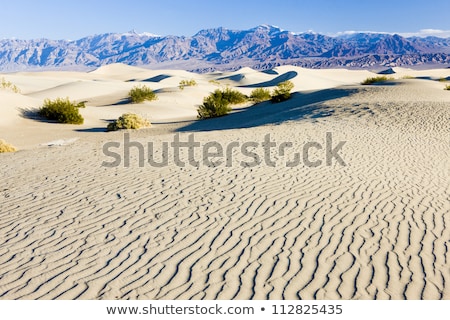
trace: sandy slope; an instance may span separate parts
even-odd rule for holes
[[[1,118],[8,117],[0,126],[0,137],[26,149],[13,154],[1,154],[0,217],[0,299],[390,299],[450,299],[450,214],[450,93],[443,90],[443,83],[430,80],[399,80],[386,85],[364,87],[356,84],[370,74],[366,71],[324,70],[307,70],[291,67],[277,68],[273,74],[245,70],[224,74],[195,75],[177,71],[154,71],[114,65],[79,77],[73,74],[8,74],[22,84],[23,95],[2,92]],[[201,149],[197,148],[193,155],[199,166],[190,166],[188,150],[181,151],[182,167],[174,165],[173,150],[169,150],[169,165],[159,169],[146,163],[140,168],[137,149],[132,149],[130,166],[106,167],[101,163],[112,161],[101,150],[105,142],[123,142],[123,132],[105,133],[90,129],[104,127],[105,121],[126,110],[146,112],[162,122],[195,118],[195,104],[216,87],[210,79],[234,85],[244,92],[281,76],[292,77],[297,93],[287,102],[275,105],[265,103],[219,119],[199,122],[173,122],[130,133],[132,141],[153,142],[157,161],[164,142],[173,142],[176,131],[185,142],[191,133],[201,145],[215,140],[225,148],[231,143],[262,142],[268,133],[277,146],[270,151],[275,168],[265,163],[252,167],[242,167],[239,163],[253,160],[234,148],[230,167],[224,162],[212,168],[204,164]],[[37,107],[46,94],[60,93],[64,87],[78,99],[88,99],[88,107],[83,112],[87,122],[82,128],[39,122],[18,116],[16,106]],[[160,100],[142,105],[114,104],[123,98],[133,79],[144,80],[154,77],[161,81],[149,83],[159,92]],[[308,141],[319,142],[325,148],[311,153],[311,159],[324,161],[319,167],[286,166]],[[325,163],[326,132],[332,132],[333,145],[346,141],[340,153],[345,163],[341,165],[334,159],[329,167]],[[179,79],[195,78],[199,86],[177,91]],[[59,140],[71,142],[62,146],[39,146],[40,141]],[[448,70],[430,71],[432,79],[448,76]],[[278,146],[289,141],[294,146],[282,154]],[[53,79],[34,85],[33,77]],[[265,152],[261,147],[255,150],[262,159]]]

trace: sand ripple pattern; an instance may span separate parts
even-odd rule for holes
[[[243,168],[236,164],[244,157],[238,154],[232,167],[177,167],[173,165],[164,168],[138,167],[135,157],[131,168],[102,168],[101,143],[81,141],[69,146],[22,152],[1,157],[0,216],[0,299],[450,299],[450,144],[450,107],[448,102],[406,101],[382,102],[387,90],[402,90],[393,88],[375,88],[357,95],[323,103],[334,112],[330,117],[307,119],[248,129],[195,133],[196,139],[202,143],[213,140],[226,144],[231,141],[262,141],[267,132],[278,143],[289,141],[300,147],[309,140],[324,142],[326,132],[332,132],[334,141],[347,140],[342,154],[348,166],[333,165],[308,168],[303,165],[288,169],[282,162],[293,153],[282,157],[274,151],[277,168],[261,165],[254,168]],[[173,134],[150,137],[156,144],[173,140]],[[146,142],[150,139],[136,136],[136,140]]]

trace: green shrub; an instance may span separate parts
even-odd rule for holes
[[[223,90],[216,90],[213,92],[213,96],[221,97],[223,99],[231,104],[238,104],[243,103],[247,101],[247,96],[236,90],[227,87]]]
[[[247,97],[239,91],[227,88],[223,90],[218,89],[205,98],[202,105],[198,109],[198,118],[203,119],[217,117],[222,116],[228,114],[232,110],[230,105],[242,103],[247,101]]]
[[[443,78],[438,79],[439,82],[447,82],[448,81],[447,78],[441,77]]]
[[[0,139],[0,153],[5,153],[18,151],[17,150],[15,147],[8,143],[3,140]]]
[[[450,90],[450,85],[446,85],[444,89],[445,90]]]
[[[215,85],[220,86],[221,85],[219,81],[212,79],[213,80],[209,80],[209,83]]]
[[[272,99],[271,98],[270,90],[262,88],[258,88],[256,89],[255,89],[251,92],[250,99],[257,103],[258,103]]]
[[[38,114],[50,120],[54,120],[60,123],[75,124],[83,124],[84,120],[82,116],[79,112],[79,108],[84,108],[86,103],[82,102],[76,104],[75,102],[71,102],[68,97],[64,99],[58,98],[54,100],[48,99],[44,100],[44,105],[38,110]]]
[[[271,101],[276,103],[288,100],[291,96],[291,92],[290,92],[294,87],[294,85],[290,80],[279,83],[277,86],[278,87],[274,89],[271,99]]]
[[[204,119],[218,117],[228,114],[232,110],[229,102],[224,99],[220,98],[217,96],[210,95],[204,99],[203,103],[198,109],[198,119]]]
[[[246,102],[248,98],[247,97],[246,95],[236,90],[234,90],[230,88],[224,88],[226,89],[222,91],[223,100],[224,99],[230,103],[231,104],[237,104]]]
[[[181,80],[179,84],[179,88],[182,90],[185,88],[183,87],[190,86],[196,86],[197,84],[195,80],[193,79],[189,80]]]
[[[131,89],[128,94],[130,99],[132,103],[141,103],[147,100],[148,101],[156,100],[157,98],[156,94],[153,91],[153,90],[148,87],[144,85],[140,86],[136,86]]]
[[[12,82],[8,81],[6,81],[3,77],[0,82],[0,88],[12,90],[15,93],[20,93],[20,89],[15,85]]]
[[[121,115],[118,119],[113,122],[108,124],[107,129],[107,131],[116,131],[122,129],[134,129],[147,128],[151,126],[151,123],[146,119],[136,114],[128,113]]]
[[[394,79],[393,78],[389,78],[385,76],[378,76],[376,77],[368,78],[364,80],[361,84],[364,85],[368,85],[376,83],[383,82],[390,80]]]

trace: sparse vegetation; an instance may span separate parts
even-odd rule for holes
[[[0,153],[5,153],[18,151],[17,150],[15,147],[1,139],[0,140]]]
[[[216,80],[212,79],[213,80],[209,80],[209,84],[210,83],[214,85],[220,86],[220,82]]]
[[[445,90],[450,90],[450,85],[446,85],[444,89]]]
[[[274,89],[271,99],[271,101],[276,103],[288,100],[291,96],[291,91],[294,87],[294,85],[290,80],[279,83],[277,86],[278,87]]]
[[[408,75],[406,75],[401,78],[403,79],[415,79],[415,77]]]
[[[228,87],[223,90],[218,90],[214,91],[213,95],[219,97],[220,97],[231,104],[238,104],[246,102],[248,98],[247,96],[236,90],[235,90]]]
[[[195,80],[193,79],[189,80],[181,80],[179,84],[179,87],[182,91],[185,87],[190,86],[196,86],[197,84]]]
[[[146,119],[136,114],[128,113],[121,115],[118,119],[113,122],[108,124],[107,129],[107,131],[116,131],[122,129],[134,129],[147,128],[151,126],[151,123]]]
[[[81,102],[77,104],[75,102],[71,102],[68,97],[64,99],[58,98],[54,100],[47,99],[45,100],[43,106],[38,110],[38,114],[50,120],[56,121],[60,123],[73,124],[83,124],[84,120],[83,116],[79,113],[79,109],[85,107],[85,103]]]
[[[375,83],[384,82],[390,80],[394,79],[393,78],[389,78],[385,76],[376,76],[378,77],[373,77],[365,79],[361,84],[364,85],[370,85]]]
[[[251,92],[250,99],[257,103],[258,103],[269,100],[271,99],[271,95],[269,90],[264,88],[256,88]]]
[[[440,82],[447,82],[448,80],[449,79],[443,77],[437,80]]]
[[[6,81],[3,77],[0,82],[0,88],[5,89],[7,89],[13,91],[15,93],[20,93],[20,90],[16,85],[9,81]]]
[[[203,103],[198,109],[198,118],[203,119],[223,116],[227,114],[232,110],[230,105],[242,103],[247,101],[247,97],[239,91],[227,88],[223,90],[218,89],[204,99]]]
[[[213,96],[209,96],[204,99],[203,103],[198,109],[198,119],[204,119],[218,117],[228,114],[232,110],[228,102],[222,99],[214,98]]]
[[[141,103],[145,101],[150,101],[158,99],[156,95],[153,91],[153,90],[148,87],[144,85],[140,86],[136,86],[131,89],[128,94],[130,99],[132,103]]]

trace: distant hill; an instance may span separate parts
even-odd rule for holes
[[[313,33],[292,33],[273,26],[262,25],[248,30],[233,30],[222,28],[202,30],[192,37],[176,36],[158,36],[147,33],[141,34],[134,32],[120,34],[112,33],[90,36],[74,41],[41,39],[35,40],[24,40],[8,39],[0,40],[0,71],[13,71],[43,69],[91,69],[104,65],[117,62],[151,68],[168,68],[202,72],[217,70],[233,70],[243,67],[249,67],[262,70],[286,64],[315,68],[345,67],[350,68],[369,68],[398,66],[443,65],[450,65],[450,38],[424,37],[405,38],[396,34],[356,33],[349,35],[334,37]]]

